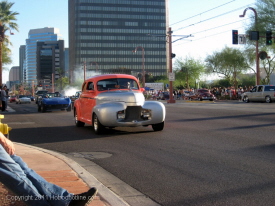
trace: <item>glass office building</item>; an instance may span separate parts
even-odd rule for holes
[[[30,86],[34,81],[34,84],[37,84],[37,63],[36,58],[37,46],[37,42],[42,41],[56,41],[61,39],[59,35],[59,29],[55,28],[52,28],[47,27],[39,29],[34,29],[30,30],[28,35],[28,39],[26,39],[26,62],[25,60],[26,66],[26,81]]]
[[[168,45],[167,46],[168,17],[167,8],[168,0],[69,0],[69,52],[70,70],[74,71],[80,68],[82,72],[84,63],[85,63],[87,71],[96,69],[102,73],[130,73],[136,76],[142,73],[142,66],[143,62],[145,73],[155,75],[166,75],[168,67],[167,55]]]

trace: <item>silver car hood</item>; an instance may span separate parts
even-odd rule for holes
[[[145,99],[144,95],[140,92],[138,92],[130,90],[118,90],[114,91],[111,91],[103,92],[97,95],[96,99],[97,105],[100,104],[112,102],[124,102],[129,106],[141,106],[144,104],[145,100]]]

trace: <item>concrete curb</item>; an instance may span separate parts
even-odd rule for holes
[[[44,152],[57,158],[63,161],[76,172],[83,181],[90,187],[96,187],[99,191],[98,193],[101,198],[109,204],[111,205],[120,206],[129,206],[129,204],[127,203],[113,192],[105,186],[99,181],[91,174],[82,167],[76,162],[69,158],[59,153],[41,148],[16,142],[13,142],[16,144],[34,149]]]

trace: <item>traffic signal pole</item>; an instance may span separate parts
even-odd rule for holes
[[[172,51],[172,32],[171,27],[169,27],[168,34],[169,51],[169,73],[170,73],[174,72],[172,70],[172,55],[171,57]],[[170,81],[169,84],[169,101],[168,99],[167,103],[174,103],[176,102],[174,98],[173,97],[173,81]]]

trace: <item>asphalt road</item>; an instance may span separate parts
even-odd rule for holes
[[[10,138],[14,141],[32,145],[67,154],[84,154],[91,157],[97,152],[107,154],[102,158],[90,158],[100,166],[161,205],[167,206],[190,205],[206,206],[233,205],[266,206],[275,204],[275,130],[274,126],[275,116],[275,103],[240,103],[236,101],[232,102],[212,103],[208,102],[204,103],[186,103],[166,104],[167,114],[164,131],[154,133],[151,127],[123,128],[116,128],[108,131],[102,135],[95,135],[91,126],[80,128],[74,126],[73,113],[64,111],[38,113],[36,104],[22,105],[8,104],[17,112],[5,114],[5,119],[1,121],[12,127]],[[100,181],[106,184],[108,180],[101,179]]]

